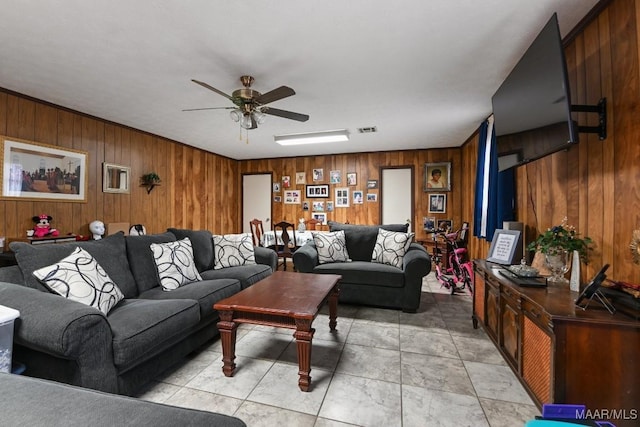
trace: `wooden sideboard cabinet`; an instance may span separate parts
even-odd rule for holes
[[[620,313],[612,315],[594,300],[585,311],[574,306],[574,301],[578,295],[566,286],[551,284],[545,288],[520,287],[499,274],[500,266],[481,260],[474,260],[473,324],[475,328],[481,325],[539,408],[544,403],[584,404],[589,409],[619,410],[618,414],[629,418],[615,420],[616,426],[637,425],[640,415],[640,322]]]

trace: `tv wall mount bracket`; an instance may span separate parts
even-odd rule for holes
[[[607,98],[601,98],[597,105],[571,105],[571,111],[575,112],[598,113],[598,126],[578,126],[578,132],[583,133],[597,133],[600,140],[605,140],[607,136],[606,100]]]

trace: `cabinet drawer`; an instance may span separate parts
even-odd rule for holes
[[[548,313],[535,304],[534,304],[526,299],[521,300],[522,311],[530,318],[540,327],[546,330],[551,333],[552,331],[552,324],[551,319]]]

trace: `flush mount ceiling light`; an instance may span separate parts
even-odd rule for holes
[[[305,133],[280,135],[275,135],[274,138],[275,142],[281,145],[296,145],[318,143],[343,142],[349,140],[349,133],[346,129],[337,130]]]

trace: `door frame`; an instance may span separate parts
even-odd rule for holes
[[[380,199],[379,204],[379,213],[380,223],[383,224],[383,203],[384,199],[383,188],[384,190],[383,181],[383,171],[390,169],[410,169],[411,173],[411,228],[412,232],[415,232],[415,167],[411,164],[406,165],[382,166],[379,167],[380,186],[379,195]]]

